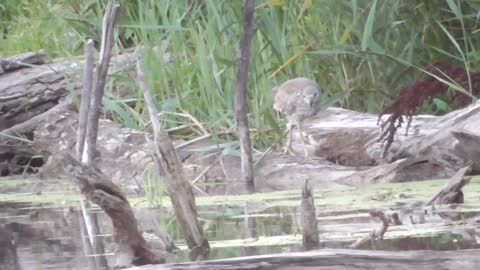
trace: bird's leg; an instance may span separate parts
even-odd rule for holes
[[[291,148],[292,130],[293,126],[291,122],[289,121],[287,124],[287,141],[285,146],[284,153],[282,154],[286,155],[287,153],[287,152],[293,155],[294,155]]]
[[[300,140],[301,140],[304,152],[305,160],[307,160],[309,155],[306,147],[306,140],[303,133],[302,122],[299,120],[297,123],[298,130],[299,132]]]

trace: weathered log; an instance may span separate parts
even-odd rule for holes
[[[308,179],[306,179],[304,186],[302,190],[301,212],[302,218],[302,238],[303,248],[306,250],[311,250],[315,248],[318,248],[320,244],[318,228],[318,224],[312,191],[308,183]]]
[[[42,169],[41,174],[41,178],[54,177],[64,175],[75,181],[83,195],[89,200],[98,205],[111,218],[113,226],[113,239],[117,246],[116,256],[117,266],[122,267],[134,265],[156,264],[165,262],[166,258],[166,254],[154,252],[150,249],[138,228],[136,219],[128,201],[123,192],[102,173],[94,168],[87,166],[78,161],[70,154],[63,152],[59,152],[52,154],[45,150],[43,153],[48,157],[48,161]]]
[[[471,169],[471,165],[467,165],[467,166],[460,169],[454,176],[450,178],[445,187],[436,194],[426,205],[435,205],[457,203],[464,203],[464,196],[462,190],[463,187],[470,182],[471,177],[465,177],[465,174]]]
[[[44,64],[45,62],[46,55],[44,51],[40,51],[36,52],[28,52],[13,56],[9,57],[5,59],[0,59],[0,74],[12,71],[21,68],[27,67],[33,65],[37,65]],[[0,99],[1,101],[1,96]]]
[[[78,74],[81,60],[79,64],[73,61],[62,59],[58,59],[50,63],[17,69],[10,70],[0,75],[0,131],[24,122],[47,111],[63,101],[69,95],[70,91],[77,92],[82,86],[81,78]],[[118,71],[126,67],[132,60],[132,54],[126,54],[117,56],[112,58],[110,74]]]
[[[440,173],[451,176],[471,158],[474,168],[480,167],[480,159],[472,159],[479,154],[470,149],[471,155],[466,157],[462,149],[469,149],[467,144],[480,144],[480,142],[476,136],[480,136],[480,125],[472,124],[480,122],[480,100],[471,106],[438,117],[422,115],[414,117],[407,135],[405,127],[400,127],[397,132],[397,136],[388,154],[389,159],[393,161],[405,158],[417,160],[420,158],[425,161],[414,170],[409,167],[409,174],[419,170],[429,171],[434,167],[433,175]],[[383,144],[378,141],[380,134],[380,128],[377,124],[378,120],[377,115],[357,112],[336,108],[330,108],[320,112],[314,117],[305,121],[305,130],[310,143],[309,148],[311,152],[318,156],[339,164],[349,166],[370,166],[382,163]],[[296,153],[301,153],[302,147],[298,131],[294,132],[293,147]],[[456,138],[460,136],[458,132],[469,133],[469,141]],[[380,121],[384,121],[389,115],[384,115]],[[422,179],[418,176],[412,175],[412,179]]]
[[[435,251],[429,250],[393,252],[395,251],[379,251],[332,249],[325,249],[324,250],[296,253],[289,253],[270,255],[256,256],[188,263],[161,265],[155,265],[132,268],[130,270],[178,270],[182,269],[209,270],[233,270],[268,269],[274,270],[301,269],[349,270],[368,269],[382,269],[397,270],[420,269],[434,270],[439,269],[454,269],[473,270],[477,269],[480,262],[479,249],[475,249],[456,251]]]
[[[80,88],[81,83],[75,76],[73,72],[68,68],[69,63],[64,60],[58,60],[48,65],[43,65],[30,68],[21,69],[0,75],[0,95],[2,98],[0,101],[0,120],[7,123],[3,128],[8,128],[28,120],[37,115],[39,115],[53,107],[63,100],[69,92],[69,87],[76,89]]]
[[[188,246],[191,251],[191,258],[195,259],[202,259],[207,258],[210,251],[210,247],[207,239],[204,235],[199,222],[194,196],[191,185],[184,176],[183,171],[183,166],[177,154],[172,141],[161,125],[157,115],[158,115],[150,88],[147,85],[141,66],[141,59],[137,63],[137,76],[139,85],[144,94],[150,117],[153,129],[153,134],[154,140],[151,146],[154,163],[156,169],[157,177],[163,179],[168,191],[176,217],[179,223]]]
[[[25,165],[29,164],[36,168],[44,163],[37,159],[31,164],[32,157],[38,156],[39,152],[30,144],[18,140],[12,137],[25,137],[30,140],[34,140],[34,130],[40,125],[45,124],[47,118],[58,115],[70,110],[77,110],[72,100],[72,96],[68,95],[70,88],[75,91],[80,88],[82,84],[75,75],[78,67],[75,63],[63,60],[57,60],[50,64],[22,68],[0,75],[0,160],[2,176],[21,173],[25,172]],[[118,56],[112,59],[111,66],[112,72],[117,72],[132,62],[132,54]]]

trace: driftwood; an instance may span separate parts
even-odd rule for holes
[[[182,229],[183,234],[188,246],[191,251],[191,258],[194,260],[207,258],[210,251],[210,247],[208,242],[199,223],[195,200],[191,185],[184,176],[183,171],[183,167],[174,147],[173,143],[165,130],[163,129],[157,116],[158,114],[150,89],[147,85],[144,74],[141,67],[141,59],[137,63],[137,76],[139,85],[144,94],[150,117],[153,129],[153,134],[154,140],[150,147],[153,155],[154,164],[157,173],[157,177],[162,179],[166,185],[175,213],[176,218]]]
[[[133,265],[156,264],[165,262],[166,254],[152,251],[146,242],[138,228],[137,222],[128,200],[119,188],[109,180],[106,176],[96,169],[87,166],[78,161],[71,155],[67,153],[61,152],[50,155],[48,161],[41,171],[41,177],[45,178],[50,177],[57,177],[61,175],[67,176],[79,186],[82,193],[86,198],[99,206],[111,218],[113,226],[113,239],[117,246],[116,256],[117,266],[122,267]],[[46,151],[44,151],[45,156],[50,154]]]
[[[237,73],[236,91],[235,98],[235,116],[239,134],[240,144],[240,151],[242,175],[242,179],[249,187],[253,192],[254,188],[254,173],[252,151],[249,127],[247,114],[248,114],[247,92],[248,88],[248,69],[250,58],[250,53],[251,41],[253,37],[253,23],[256,0],[247,0],[245,5],[244,28],[244,33],[240,43],[240,54]]]
[[[301,205],[302,213],[301,211],[302,219],[302,238],[303,248],[306,250],[311,250],[315,248],[318,248],[320,244],[318,228],[318,224],[312,191],[308,183],[308,179],[306,179],[304,186],[302,190],[302,198]]]
[[[246,257],[190,263],[163,265],[156,265],[131,268],[137,270],[178,270],[182,269],[209,270],[233,270],[268,269],[274,270],[301,269],[348,270],[369,269],[383,269],[395,270],[424,269],[430,270],[445,269],[454,269],[473,270],[478,269],[478,265],[480,264],[479,249],[464,250],[458,251],[433,251],[429,250],[421,251],[404,251],[400,252],[386,251],[377,251],[334,249],[326,249],[324,250],[296,253],[289,253],[274,255],[269,255]]]
[[[471,178],[469,177],[465,177],[465,174],[471,169],[471,165],[467,165],[467,166],[460,169],[454,176],[450,178],[445,187],[434,196],[426,205],[436,205],[445,204],[460,203],[464,203],[464,195],[462,189],[465,185],[469,183]]]

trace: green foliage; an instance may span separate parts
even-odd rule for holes
[[[478,15],[480,8],[478,1],[440,0],[428,1],[414,0],[388,1],[366,0],[338,0],[292,1],[265,0],[257,2],[255,17],[255,35],[253,39],[249,89],[249,119],[255,146],[260,147],[268,145],[282,135],[271,105],[271,89],[288,78],[303,76],[316,78],[325,93],[324,107],[334,105],[362,111],[377,112],[396,97],[401,89],[415,80],[427,64],[439,61],[461,66],[470,71],[479,69],[480,57],[475,45],[479,43],[478,26]],[[204,135],[205,131],[214,134],[235,130],[234,114],[234,99],[238,45],[243,29],[244,1],[216,0],[193,1],[185,0],[123,0],[117,32],[117,49],[143,46],[142,50],[145,60],[145,71],[167,128],[183,131],[177,134],[193,136]],[[51,57],[82,54],[84,41],[88,38],[99,40],[103,11],[108,0],[75,1],[5,0],[0,6],[0,27],[4,32],[0,47],[0,52],[3,56],[30,50],[45,49]],[[129,95],[121,99],[115,98],[113,84],[109,84],[104,102],[114,119],[127,127],[148,129],[148,118],[143,105],[143,98],[134,81],[135,75],[133,71],[125,76],[114,76],[115,85],[128,89]],[[423,112],[438,113],[448,112],[448,94],[434,100],[434,108],[427,104]],[[471,93],[471,82],[469,89],[464,89],[454,80],[443,80],[452,90]],[[170,60],[165,63],[164,58],[168,52]]]
[[[149,207],[161,207],[163,206],[162,201],[163,199],[166,195],[166,189],[164,185],[155,177],[153,169],[148,169],[147,172],[147,180],[144,188],[145,190],[145,197],[147,201]]]

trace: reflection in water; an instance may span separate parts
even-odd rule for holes
[[[0,269],[7,270],[19,270],[20,266],[18,262],[17,251],[13,239],[13,237],[10,231],[0,226]]]
[[[245,204],[244,209],[244,232],[245,230],[244,238],[247,239],[253,238],[257,238],[257,225],[256,218],[251,216],[250,215],[249,207],[249,203],[248,200]],[[257,255],[258,253],[257,248],[252,246],[244,246],[243,249],[242,256],[248,256]]]
[[[84,256],[82,240],[86,240],[82,232],[80,207],[34,207],[27,205],[0,203],[0,224],[13,231],[20,265],[25,269],[89,269],[88,257]],[[248,245],[264,237],[296,235],[300,232],[300,210],[295,207],[262,207],[248,202],[244,207],[204,207],[198,210],[205,230],[210,241],[231,240],[249,238],[253,239],[233,246],[212,249],[209,259],[229,258],[250,255],[278,253],[299,250],[301,246],[301,236],[297,244],[283,245],[276,243],[263,246]],[[382,250],[416,250],[421,249],[444,250],[454,250],[480,247],[479,241],[480,223],[473,221],[468,229],[452,229],[448,227],[442,232],[427,235],[420,232],[433,224],[440,225],[455,222],[459,219],[467,221],[475,218],[479,220],[479,213],[472,211],[447,215],[443,212],[439,212],[422,214],[421,218],[412,212],[402,216],[403,225],[390,227],[385,240],[370,243],[364,248]],[[378,226],[378,222],[365,212],[331,211],[327,213],[319,210],[319,228],[322,247],[333,248],[342,248]],[[173,239],[176,245],[183,248],[175,258],[175,261],[188,261],[189,257],[181,232],[170,212],[163,209],[134,209],[142,230],[151,233],[166,231]],[[99,236],[104,240],[108,263],[113,267],[114,261],[110,219],[103,213],[98,212],[98,222],[103,234]],[[389,239],[388,235],[416,230],[419,232],[417,237],[399,237],[395,239]],[[407,220],[413,220],[415,224],[409,224]],[[419,224],[420,220],[427,224]]]

